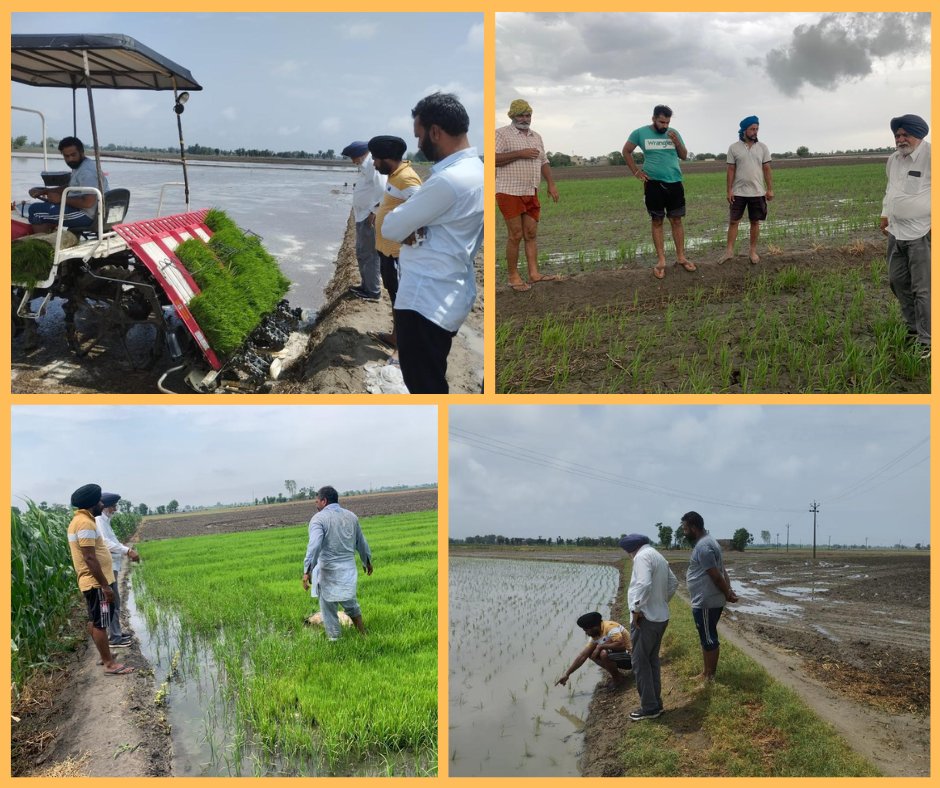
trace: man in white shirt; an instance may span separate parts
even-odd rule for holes
[[[630,635],[634,676],[641,703],[640,708],[630,713],[630,720],[637,721],[656,718],[663,713],[659,651],[663,635],[669,623],[669,602],[678,587],[678,581],[664,557],[651,547],[649,538],[639,534],[629,534],[620,541],[620,546],[630,555],[633,564],[628,592],[628,606],[631,613]]]
[[[928,125],[920,116],[909,114],[893,118],[890,123],[897,149],[889,158],[886,166],[887,186],[880,221],[881,232],[888,237],[888,271],[890,286],[898,300],[910,338],[920,346],[922,357],[929,358],[931,346],[930,314],[931,262],[931,162],[930,143],[923,140],[929,131]]]
[[[338,605],[341,605],[361,634],[366,634],[361,611],[357,598],[357,568],[355,558],[357,552],[367,574],[372,576],[371,552],[355,514],[339,506],[337,491],[331,485],[318,489],[315,503],[317,511],[308,524],[308,546],[304,561],[302,583],[304,590],[314,589],[318,597],[325,631],[330,642],[338,640],[342,634],[338,616]]]
[[[484,169],[476,150],[468,142],[469,116],[455,95],[435,93],[420,100],[411,112],[420,149],[429,160],[435,162],[428,179],[417,193],[386,216],[383,223],[383,236],[402,244],[399,260],[401,276],[394,309],[400,362],[405,385],[414,394],[446,394],[450,390],[446,379],[447,361],[453,338],[471,310],[476,296],[474,258],[483,243]]]
[[[360,169],[353,187],[353,209],[356,228],[356,253],[361,281],[359,285],[348,289],[351,294],[364,300],[378,301],[381,293],[380,263],[375,242],[375,213],[384,195],[386,177],[376,170],[366,141],[355,141],[343,148],[342,155],[349,157]]]
[[[119,578],[123,557],[127,556],[131,561],[139,561],[139,555],[135,550],[124,545],[117,538],[111,526],[111,519],[117,510],[117,504],[121,497],[117,494],[105,492],[101,494],[102,513],[95,518],[98,529],[111,556],[114,580],[111,586],[114,596],[111,608],[111,615],[108,627],[109,644],[111,648],[127,648],[130,644],[130,636],[122,632],[120,623],[121,601],[119,590]]]

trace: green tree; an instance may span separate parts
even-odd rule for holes
[[[739,528],[734,533],[732,539],[732,549],[739,551],[744,551],[746,545],[753,543],[754,537],[744,528]]]
[[[662,547],[667,548],[672,544],[673,530],[671,526],[664,526],[661,522],[654,525],[658,530],[659,538],[659,542]]]
[[[138,513],[142,516],[147,516],[149,513],[149,509],[148,505],[144,503],[140,503],[137,508]]]
[[[562,153],[553,153],[549,152],[547,156],[549,163],[552,167],[560,167],[571,166],[572,162],[571,158],[569,155]]]
[[[167,504],[166,509],[167,513],[173,513],[177,512],[179,508],[179,504],[177,500],[173,499]]]
[[[799,157],[807,157],[811,154],[807,146],[799,146],[796,150],[796,155]]]
[[[771,541],[771,532],[767,530],[761,530],[761,538],[765,545],[770,545]]]
[[[723,162],[727,160],[727,154],[725,153],[721,153],[716,155],[716,157],[715,157],[717,161],[721,161]]]
[[[285,487],[287,490],[289,497],[293,498],[296,492],[297,488],[297,484],[295,480],[287,479],[284,483]]]
[[[21,135],[11,139],[13,150],[24,147],[27,143],[28,139],[27,135]]]
[[[625,166],[626,163],[621,151],[613,151],[607,155],[608,164],[615,166]]]

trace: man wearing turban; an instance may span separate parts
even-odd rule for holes
[[[387,178],[383,200],[376,213],[375,229],[377,250],[380,262],[381,278],[392,304],[393,316],[393,327],[391,333],[378,333],[371,335],[380,342],[393,349],[392,360],[397,363],[398,359],[396,332],[394,326],[394,307],[399,283],[399,259],[401,244],[385,237],[382,233],[382,225],[387,214],[418,191],[422,182],[409,161],[403,159],[407,146],[401,137],[383,135],[371,138],[368,145],[376,170]]]
[[[85,599],[89,619],[88,628],[100,656],[106,675],[122,675],[134,672],[134,668],[117,663],[112,657],[109,645],[108,629],[110,618],[110,606],[115,599],[111,586],[114,581],[110,552],[94,520],[103,510],[101,486],[95,484],[87,484],[74,491],[70,503],[76,510],[67,530],[67,536],[73,564],[77,576],[79,588]]]
[[[589,659],[609,673],[612,686],[621,686],[627,681],[619,672],[621,666],[629,670],[630,660],[626,628],[614,621],[604,620],[601,614],[597,611],[581,615],[576,622],[590,640],[577,656],[571,665],[556,682],[556,686],[560,685],[565,686],[571,674],[577,670]]]
[[[886,167],[887,187],[880,219],[881,232],[888,237],[888,272],[890,287],[898,300],[910,339],[920,346],[922,356],[929,359],[931,344],[930,326],[931,198],[931,160],[930,143],[923,138],[930,132],[927,123],[918,115],[908,114],[892,119],[890,123],[897,150],[889,157]]]
[[[349,293],[358,298],[369,301],[378,301],[381,293],[380,264],[376,248],[375,231],[375,213],[382,199],[387,178],[375,169],[367,142],[358,140],[346,146],[342,151],[342,155],[348,157],[358,168],[358,176],[353,187],[353,209],[356,231],[356,254],[360,276],[360,284],[349,288]]]
[[[688,151],[680,134],[669,126],[673,112],[667,105],[658,105],[653,109],[652,124],[635,129],[630,135],[622,150],[623,157],[633,176],[639,178],[643,184],[645,206],[651,218],[653,244],[657,255],[657,262],[652,271],[657,279],[664,279],[666,265],[664,239],[664,219],[668,217],[678,260],[674,263],[692,273],[697,267],[686,258],[683,219],[687,211],[681,170],[679,161],[688,159]],[[633,157],[633,151],[639,147],[644,156],[643,169],[639,168]]]
[[[750,226],[749,260],[753,265],[761,261],[757,252],[760,224],[767,216],[767,202],[773,199],[773,193],[770,151],[766,145],[758,140],[759,118],[753,115],[741,120],[738,134],[739,140],[730,146],[727,155],[727,197],[730,207],[730,217],[727,238],[727,248],[717,263],[721,264],[733,258],[739,223],[747,209]]]
[[[542,178],[546,181],[549,195],[556,204],[559,198],[541,136],[531,129],[532,108],[525,100],[517,99],[511,103],[508,113],[511,123],[496,130],[496,192],[497,204],[505,220],[508,234],[506,248],[506,256],[509,286],[517,292],[528,291],[533,283],[559,280],[560,276],[540,274],[538,268],[537,230],[540,213],[538,191]],[[523,241],[527,265],[528,283],[522,279],[518,269],[519,248]]]
[[[652,547],[648,537],[638,534],[630,534],[621,539],[620,545],[629,555],[633,563],[628,591],[628,605],[631,613],[630,636],[634,677],[642,706],[629,714],[631,721],[639,721],[656,718],[663,713],[659,651],[663,635],[669,623],[669,602],[678,587],[678,581],[665,558]]]

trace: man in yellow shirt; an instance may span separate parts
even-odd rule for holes
[[[382,135],[369,139],[368,146],[376,170],[387,177],[383,199],[376,213],[375,230],[376,248],[380,262],[381,279],[391,301],[393,309],[393,326],[391,334],[379,333],[374,335],[375,339],[396,351],[392,358],[397,360],[397,339],[394,324],[394,306],[398,288],[400,243],[385,238],[382,233],[382,224],[387,214],[403,203],[419,189],[422,182],[408,160],[402,160],[408,146],[403,139],[395,136]]]
[[[95,518],[101,513],[104,507],[101,499],[102,491],[100,485],[88,484],[76,489],[71,498],[71,504],[76,510],[67,532],[70,551],[80,590],[85,598],[89,621],[88,628],[102,661],[105,673],[109,675],[123,675],[135,672],[132,668],[116,662],[112,657],[109,645],[108,630],[110,610],[114,595],[110,586],[114,581],[110,552],[96,524]]]
[[[564,686],[571,674],[577,670],[589,659],[609,673],[613,684],[620,687],[627,681],[619,672],[619,666],[630,667],[628,646],[629,642],[626,628],[614,621],[605,621],[599,612],[592,612],[581,616],[577,621],[578,626],[582,628],[590,640],[571,665],[555,684]]]

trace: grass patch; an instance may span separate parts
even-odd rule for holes
[[[329,643],[321,631],[301,625],[316,603],[300,588],[300,565],[308,542],[306,525],[245,533],[181,538],[139,544],[143,562],[133,576],[138,603],[152,634],[169,625],[178,626],[184,650],[209,649],[216,661],[226,704],[236,719],[236,740],[248,743],[271,763],[286,762],[303,773],[305,764],[317,763],[317,770],[340,771],[359,762],[413,763],[412,773],[433,772],[436,766],[437,738],[437,515],[434,511],[363,519],[363,528],[375,556],[375,574],[360,581],[359,597],[369,634],[365,639],[347,631],[339,643]]]
[[[521,323],[510,319],[499,324],[496,331],[497,389],[500,393],[560,392],[581,393],[768,393],[906,393],[930,391],[930,366],[907,340],[906,329],[896,301],[887,286],[884,258],[875,258],[863,264],[784,268],[774,273],[748,272],[742,291],[729,292],[720,286],[696,289],[661,306],[589,309],[577,314],[547,314]]]
[[[193,276],[202,291],[187,305],[216,352],[227,356],[240,347],[266,314],[273,311],[290,286],[290,282],[281,272],[275,259],[263,247],[259,238],[242,232],[223,212],[213,209],[207,214],[206,225],[215,233],[207,245],[198,239],[190,239],[177,247],[176,254]]]
[[[793,692],[775,681],[761,667],[726,641],[722,646],[717,678],[709,689],[695,691],[692,678],[701,671],[701,652],[698,638],[687,602],[675,596],[670,606],[671,616],[660,654],[686,700],[656,720],[630,725],[625,729],[622,750],[626,774],[649,776],[736,776],[740,777],[877,776],[879,771],[845,744],[833,727],[819,719]]]

